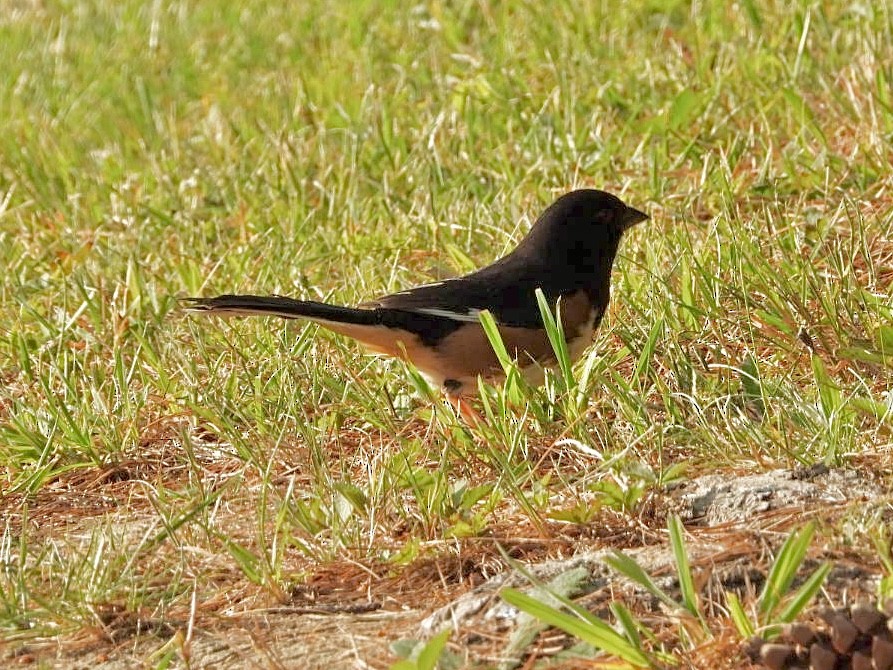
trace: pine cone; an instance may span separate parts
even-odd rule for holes
[[[746,650],[751,659],[773,670],[893,670],[893,598],[885,603],[883,611],[866,602],[860,602],[847,609],[826,610],[818,614],[823,624],[798,622],[787,625],[778,639],[770,642],[758,637],[749,641]]]

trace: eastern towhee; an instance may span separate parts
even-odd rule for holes
[[[504,373],[478,318],[484,309],[492,313],[508,352],[514,355],[525,376],[538,380],[542,369],[556,363],[543,323],[534,291],[540,287],[552,309],[558,304],[570,356],[577,360],[588,346],[609,304],[611,268],[623,233],[632,226],[650,218],[607,192],[586,189],[568,192],[548,207],[514,251],[488,266],[470,274],[401,291],[355,307],[345,307],[278,296],[231,295],[188,299],[191,311],[225,315],[268,315],[311,320],[334,332],[354,338],[372,352],[400,358],[411,363],[467,417],[475,413],[459,400],[477,391],[477,377],[498,378]]]

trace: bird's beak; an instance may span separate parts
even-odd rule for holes
[[[623,222],[626,228],[628,228],[647,220],[650,218],[648,215],[632,207],[627,207],[623,218]]]

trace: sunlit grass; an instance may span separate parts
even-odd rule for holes
[[[231,607],[281,600],[317,566],[347,560],[396,571],[460,538],[543,534],[560,523],[593,521],[604,508],[630,514],[647,491],[708,468],[754,469],[820,462],[835,464],[889,447],[893,334],[893,220],[890,146],[893,141],[893,28],[886,4],[697,3],[467,3],[406,6],[365,1],[349,3],[78,3],[71,7],[5,3],[0,20],[0,259],[7,271],[0,293],[0,483],[8,511],[0,541],[0,627],[13,638],[55,634],[94,625],[99,603],[188,613],[194,590],[202,601],[240,584]],[[510,249],[543,207],[561,192],[583,185],[611,190],[653,217],[625,239],[614,272],[612,305],[592,349],[574,369],[575,384],[557,374],[544,388],[484,388],[488,427],[465,427],[400,364],[364,357],[353,344],[304,324],[262,319],[211,322],[182,315],[176,297],[244,291],[278,293],[349,304],[483,265]],[[60,502],[61,489],[95,497],[95,508]]]

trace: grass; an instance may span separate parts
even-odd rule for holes
[[[675,2],[435,3],[408,8],[394,2],[207,3],[0,3],[0,260],[7,271],[0,289],[0,481],[5,515],[0,546],[0,632],[17,644],[101,628],[111,640],[127,633],[110,628],[109,607],[158,632],[219,611],[242,611],[292,600],[321,574],[348,574],[380,585],[467,553],[485,574],[497,557],[484,541],[556,537],[570,522],[603,524],[607,515],[633,519],[645,495],[659,495],[667,481],[708,471],[738,472],[811,463],[854,464],[888,457],[893,369],[893,168],[893,21],[885,3]],[[487,390],[490,426],[475,435],[456,421],[401,364],[362,357],[354,345],[304,325],[263,319],[223,322],[184,317],[176,297],[231,292],[281,293],[348,304],[480,266],[508,250],[551,198],[579,185],[606,188],[653,217],[626,239],[614,271],[612,306],[590,352],[576,368],[576,389],[558,375],[543,389]],[[875,525],[851,539],[866,562],[878,562]]]

